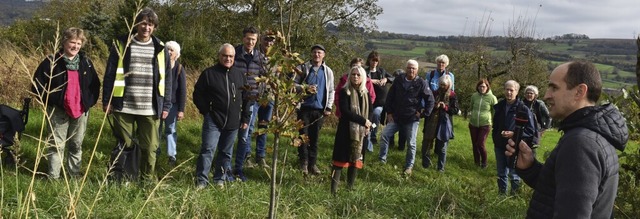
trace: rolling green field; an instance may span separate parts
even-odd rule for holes
[[[446,52],[441,42],[415,41],[404,39],[372,39],[369,41],[374,44],[379,52],[383,54],[409,58],[416,58],[424,60],[432,60],[433,57],[426,57],[424,52],[429,51],[435,53],[441,53]],[[589,43],[597,42],[599,40],[589,41],[584,40],[579,42],[571,44],[564,42],[552,43],[541,41],[536,43],[540,51],[544,52],[557,54],[570,55],[574,58],[579,59],[588,59],[589,53],[577,50],[573,48],[589,46]],[[636,84],[618,80],[617,78],[635,78],[635,72],[631,72],[618,69],[611,65],[599,63],[594,63],[603,74],[604,86],[610,88],[620,88],[632,86]],[[635,60],[635,57],[631,57],[625,55],[599,54],[599,56],[612,60],[616,60],[624,62],[630,62]],[[500,57],[510,55],[506,50],[497,50],[491,47],[486,48],[494,55]],[[557,61],[549,61],[555,65],[562,63]],[[615,68],[619,74],[612,74]],[[414,45],[415,47],[408,46],[406,45]]]

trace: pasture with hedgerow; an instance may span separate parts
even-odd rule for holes
[[[533,190],[524,184],[518,194],[499,195],[493,141],[487,138],[488,168],[480,168],[474,164],[467,118],[471,96],[478,78],[491,78],[493,93],[500,98],[504,96],[501,84],[513,78],[523,85],[537,85],[543,97],[549,71],[560,63],[579,58],[593,61],[601,71],[606,91],[600,100],[615,104],[625,115],[631,138],[624,152],[619,152],[621,166],[618,193],[614,208],[615,218],[633,218],[640,214],[640,178],[640,157],[638,144],[639,98],[636,83],[636,62],[628,54],[638,52],[633,40],[606,40],[567,36],[551,39],[537,39],[518,31],[510,32],[507,37],[424,37],[412,35],[381,33],[367,25],[382,11],[374,0],[360,2],[324,0],[318,2],[338,4],[338,8],[353,8],[356,12],[345,17],[342,11],[315,13],[313,5],[297,4],[285,5],[280,1],[256,1],[252,4],[239,1],[216,2],[197,6],[186,4],[170,4],[164,1],[122,1],[104,2],[91,0],[88,4],[76,4],[75,13],[81,19],[71,19],[52,11],[67,12],[74,1],[50,1],[32,9],[44,16],[21,20],[0,28],[0,44],[5,52],[0,58],[0,103],[20,110],[23,97],[32,97],[27,126],[12,148],[19,157],[17,165],[2,165],[0,171],[0,218],[7,218],[380,218],[524,218]],[[222,188],[214,186],[196,190],[194,173],[201,142],[202,117],[190,100],[194,85],[201,71],[215,63],[219,46],[225,42],[241,44],[241,30],[249,24],[279,33],[272,59],[287,64],[309,59],[308,47],[321,42],[327,49],[327,63],[335,72],[337,78],[347,71],[349,60],[354,57],[365,57],[372,49],[381,52],[381,66],[390,72],[403,68],[408,59],[418,59],[421,78],[435,66],[433,58],[446,53],[451,59],[450,69],[455,73],[455,86],[462,112],[452,118],[455,138],[449,141],[445,171],[440,173],[433,167],[421,168],[420,147],[423,123],[419,125],[416,162],[411,177],[402,176],[406,150],[390,149],[386,164],[378,161],[379,145],[374,145],[374,151],[365,153],[364,168],[359,172],[353,189],[347,189],[344,175],[335,197],[330,191],[331,157],[338,120],[334,115],[327,117],[319,138],[318,165],[322,174],[305,176],[298,168],[297,144],[288,130],[295,126],[295,116],[287,120],[288,101],[282,103],[278,129],[268,129],[267,164],[277,169],[254,167],[244,169],[249,181],[228,183]],[[111,151],[117,144],[99,100],[91,110],[82,149],[82,176],[47,179],[46,143],[46,106],[30,93],[33,74],[39,63],[60,47],[60,34],[65,28],[75,26],[87,30],[89,36],[82,49],[92,60],[102,81],[108,52],[114,38],[127,32],[127,24],[142,6],[151,6],[159,15],[161,27],[153,34],[166,41],[174,40],[181,44],[183,52],[179,60],[186,67],[188,96],[184,119],[178,122],[177,166],[169,165],[166,139],[162,139],[156,167],[155,179],[129,182],[117,182],[107,179]],[[553,127],[544,133],[536,157],[543,162],[563,134]],[[308,11],[311,18],[337,19],[341,25],[331,25],[312,19],[293,19],[301,11]],[[535,31],[527,17],[517,27]],[[290,87],[273,90],[285,100]],[[266,83],[283,78],[261,78]],[[248,6],[257,10],[231,10]],[[255,137],[251,147],[255,152]]]

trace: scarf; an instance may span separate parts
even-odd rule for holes
[[[366,133],[366,128],[363,126],[355,122],[349,122],[349,128],[351,140],[351,148],[352,152],[350,161],[355,162],[362,159],[362,154],[363,140]],[[369,98],[366,92],[360,92],[356,90],[353,86],[349,86],[351,105],[351,111],[367,119],[369,115]]]
[[[66,66],[67,70],[78,70],[79,68],[79,55],[75,55],[73,59],[69,59],[65,56],[63,56],[64,61],[66,62]]]
[[[434,105],[434,108],[431,114],[431,115],[426,122],[427,122],[426,126],[424,130],[424,138],[428,139],[429,141],[433,141],[435,138],[440,115],[441,112],[445,112],[443,108],[437,109],[436,110]],[[451,92],[448,88],[447,90],[439,90],[435,99],[435,103],[437,104],[439,102],[444,102],[448,107],[449,103],[449,97]]]

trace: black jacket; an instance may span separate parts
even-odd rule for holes
[[[619,164],[616,149],[622,151],[627,143],[629,135],[625,121],[620,112],[613,106],[608,104],[603,106],[585,107],[574,112],[562,121],[559,129],[565,132],[556,145],[543,165],[537,161],[527,170],[517,170],[518,175],[534,190],[527,214],[527,218],[611,218],[613,206],[617,191]]]
[[[186,100],[186,72],[183,65],[182,65],[176,61],[174,68],[169,71],[172,75],[173,80],[171,84],[172,84],[171,93],[171,98],[172,104],[175,104],[177,106],[178,112],[184,112],[185,108]]]
[[[515,118],[518,111],[526,111],[528,115],[528,122],[523,132],[522,139],[531,146],[537,136],[532,113],[524,104],[521,100],[516,98],[516,102],[507,109],[507,102],[505,99],[501,99],[494,107],[494,112],[492,124],[492,137],[494,144],[495,148],[499,149],[503,151],[506,150],[506,146],[508,139],[503,137],[501,134],[502,131],[515,131],[516,127]]]
[[[410,82],[410,86],[406,88],[402,85],[406,79],[406,74],[403,74],[395,79],[389,91],[385,105],[385,110],[387,113],[392,114],[394,122],[401,124],[418,121],[422,117],[428,117],[433,109],[434,103],[434,98],[432,92],[427,85],[426,81],[418,76]],[[420,111],[420,116],[415,114]]]
[[[247,98],[243,98],[247,91],[248,86],[244,75],[240,69],[233,67],[229,69],[219,63],[204,70],[199,77],[195,85],[193,95],[193,101],[201,114],[209,113],[216,126],[221,129],[229,130],[238,129],[241,123],[248,123],[250,114],[248,107],[249,106]]]
[[[375,101],[372,105],[376,107],[380,106],[384,106],[386,102],[386,99],[389,87],[385,85],[383,85],[373,84],[376,96]],[[392,82],[394,78],[394,77],[382,68],[378,67],[375,73],[376,74],[372,74],[369,67],[368,67],[364,70],[367,72],[367,76],[371,79],[375,79],[379,80],[385,78],[387,78],[387,84],[393,83]]]
[[[33,76],[34,84],[31,89],[33,93],[40,96],[44,102],[50,105],[56,106],[64,108],[64,100],[66,92],[68,76],[67,73],[66,63],[62,57],[62,50],[60,52],[46,58],[41,62]],[[91,107],[95,105],[99,96],[100,88],[101,84],[93,64],[89,58],[82,52],[77,54],[80,59],[78,73],[79,71],[81,101],[83,112],[87,112]],[[55,62],[52,70],[51,60]],[[49,78],[50,75],[54,77]]]

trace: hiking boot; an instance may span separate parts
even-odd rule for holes
[[[308,167],[308,163],[305,161],[300,161],[300,170],[302,171],[303,175],[308,175],[309,172]]]
[[[256,163],[258,167],[267,168],[271,167],[266,163],[265,159],[261,157],[257,157],[256,159]]]
[[[170,156],[172,157],[169,157],[168,162],[169,167],[173,167],[172,168],[176,166],[176,158],[174,156]]]
[[[315,165],[313,165],[309,167],[309,172],[314,175],[320,175],[321,173],[320,169]]]

